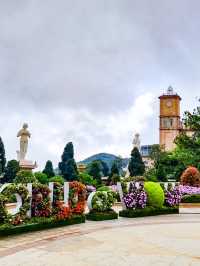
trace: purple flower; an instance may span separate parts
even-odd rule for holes
[[[95,192],[96,190],[96,188],[95,187],[91,185],[87,185],[86,188],[87,191],[90,192]]]
[[[133,183],[130,184],[128,195],[127,193],[123,198],[125,204],[128,209],[144,208],[146,207],[147,199],[147,195],[145,191],[144,190],[143,186],[140,186],[140,188],[136,188],[135,184]]]

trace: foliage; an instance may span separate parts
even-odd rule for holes
[[[49,182],[53,182],[62,184],[63,185],[65,181],[63,177],[58,175],[57,176],[51,177],[49,180]]]
[[[118,215],[115,211],[111,210],[105,212],[101,212],[92,210],[87,214],[86,213],[86,218],[87,220],[96,221],[100,221],[109,220],[118,219]]]
[[[198,169],[194,167],[188,167],[183,173],[181,176],[181,184],[185,186],[189,186],[198,187],[200,186],[200,173]]]
[[[45,167],[43,171],[43,173],[47,175],[48,178],[54,177],[55,175],[53,168],[53,165],[51,161],[49,159],[46,163]]]
[[[0,138],[0,177],[1,175],[1,174],[5,172],[6,161],[5,152],[4,144],[1,137]]]
[[[101,184],[101,163],[98,161],[94,161],[88,165],[87,169],[87,173],[91,176],[96,180],[97,184]]]
[[[83,215],[74,215],[68,219],[57,221],[57,219],[56,217],[52,217],[46,218],[48,217],[37,218],[33,218],[27,221],[27,223],[19,226],[15,226],[8,224],[4,224],[0,226],[0,236],[6,236],[16,234],[21,234],[21,233],[37,231],[46,229],[50,228],[54,228],[64,226],[76,224],[85,223],[85,216]]]
[[[17,174],[15,180],[14,178],[14,183],[20,183],[24,184],[31,183],[36,183],[38,182],[36,178],[31,171],[27,170],[20,170]]]
[[[111,181],[112,179],[112,184],[118,184],[116,183],[121,181],[121,177],[119,175],[115,174],[113,175]]]
[[[148,216],[152,216],[168,214],[177,214],[179,211],[178,207],[168,207],[164,206],[159,208],[150,207],[150,206],[143,209],[127,210],[123,210],[119,212],[119,216],[123,217],[132,218],[143,217]]]
[[[147,181],[157,182],[158,181],[157,177],[157,173],[155,168],[151,168],[149,169],[145,172],[144,177]]]
[[[84,184],[86,185],[90,185],[95,186],[97,185],[97,181],[90,175],[84,172],[83,173],[79,173],[79,181]]]
[[[118,165],[116,161],[114,161],[112,165],[111,170],[110,176],[113,177],[113,175],[118,175],[119,177],[119,170]]]
[[[157,208],[161,208],[163,206],[165,198],[164,195],[164,193],[160,185],[160,184],[153,182],[145,182],[144,187],[145,190],[147,194],[147,205],[150,206]]]
[[[145,191],[144,192],[144,187],[142,183],[141,182],[139,188],[137,188],[135,183],[131,181],[128,192],[123,198],[125,204],[128,209],[144,208],[146,207],[147,199],[147,195]]]
[[[146,178],[143,176],[131,176],[124,178],[123,181],[126,182],[142,182],[146,181]]]
[[[192,165],[195,167],[199,167],[200,149],[200,108],[199,106],[192,112],[186,111],[184,114],[183,122],[186,129],[190,129],[194,132],[191,136],[187,135],[187,132],[183,132],[176,138],[175,142],[177,146],[177,147],[174,153],[175,153],[177,160],[186,168]]]
[[[128,167],[130,174],[130,176],[142,176],[144,174],[145,170],[145,165],[143,161],[139,151],[137,147],[134,147],[134,148],[131,153],[131,157]]]
[[[107,163],[102,160],[100,160],[100,162],[102,166],[102,170],[103,176],[106,176],[104,177],[109,176],[109,168],[107,164]]]
[[[14,180],[16,176],[20,169],[19,164],[19,162],[15,160],[11,160],[9,161],[8,161],[3,178],[3,183],[12,183]]]
[[[98,188],[97,191],[111,191],[111,188],[108,186],[102,186]]]
[[[41,172],[35,172],[34,175],[36,179],[37,179],[39,183],[44,184],[48,184],[49,180],[47,175]]]
[[[65,146],[64,151],[62,155],[62,159],[60,163],[59,164],[59,168],[62,175],[66,181],[71,181],[78,180],[78,172],[76,163],[74,159],[74,149],[73,144],[74,143],[70,142]]]
[[[0,194],[0,224],[5,222],[6,219],[8,214],[6,209],[5,206],[6,202],[7,204],[7,199],[4,195]]]
[[[181,202],[184,203],[200,203],[200,194],[194,194],[192,195],[186,195],[182,197]]]
[[[79,182],[75,181],[69,183],[70,193],[69,201],[69,205],[72,211],[72,213],[79,214],[83,214],[85,210],[86,200],[86,189],[85,185],[84,185]]]
[[[47,185],[39,184],[34,183],[32,189],[32,204],[31,208],[32,216],[35,217],[48,217],[51,215],[50,202],[50,196],[49,198],[50,191],[49,187]]]
[[[95,211],[99,212],[103,212],[111,210],[112,206],[115,202],[116,200],[113,192],[111,191],[97,191],[92,199],[92,209]]]
[[[22,223],[26,217],[27,212],[30,208],[30,200],[29,193],[27,189],[24,185],[20,184],[11,184],[5,188],[1,194],[1,206],[0,213],[2,213],[5,215],[3,220],[5,221],[7,219],[9,224],[10,223],[14,225],[17,225]],[[22,205],[20,208],[18,213],[14,215],[11,215],[6,212],[8,211],[3,210],[5,207],[5,203],[7,203],[9,197],[14,194],[18,194],[21,196],[22,200]],[[2,198],[5,197],[4,199]]]

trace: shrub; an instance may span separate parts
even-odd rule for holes
[[[63,177],[58,175],[57,176],[51,177],[49,180],[49,182],[53,182],[62,184],[63,185],[65,181]]]
[[[49,181],[48,176],[45,174],[41,172],[36,172],[34,175],[38,181],[39,183],[43,184],[47,184]]]
[[[161,208],[163,206],[165,198],[164,196],[164,192],[161,187],[160,184],[152,182],[145,182],[144,187],[147,194],[147,205],[157,208]]]
[[[109,220],[118,219],[118,213],[116,213],[116,212],[112,210],[105,212],[97,212],[92,210],[87,214],[86,215],[86,219],[89,220],[94,221],[98,221]]]
[[[128,210],[123,210],[119,212],[119,216],[122,217],[133,218],[149,216],[163,215],[166,214],[175,214],[179,212],[179,211],[178,207],[168,207],[164,206],[160,208],[149,207],[143,208],[145,209]]]
[[[200,203],[200,194],[194,194],[192,195],[187,195],[183,196],[181,202],[184,203]]]
[[[118,184],[116,183],[121,181],[121,177],[117,174],[114,174],[111,179],[112,180],[112,184]]]
[[[31,183],[36,183],[38,182],[36,178],[31,171],[27,170],[22,170],[18,172],[15,179],[14,178],[14,183],[20,183],[24,184]]]
[[[111,188],[107,186],[102,186],[98,188],[97,191],[111,191]]]
[[[200,173],[197,168],[193,167],[188,167],[183,173],[181,176],[181,177],[180,181],[182,185],[198,187],[200,186]]]
[[[92,200],[92,209],[95,211],[99,212],[103,212],[108,211],[112,209],[112,206],[116,200],[116,199],[113,192],[111,191],[97,191],[94,196]]]
[[[79,173],[79,181],[84,184],[87,185],[95,186],[97,185],[97,181],[90,175],[86,173]]]

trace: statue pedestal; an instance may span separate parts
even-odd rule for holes
[[[32,161],[26,160],[20,160],[19,163],[20,169],[23,170],[27,170],[31,171],[36,168],[37,168],[37,166],[36,161],[34,164]]]

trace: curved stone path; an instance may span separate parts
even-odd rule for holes
[[[76,225],[43,231],[8,237],[0,239],[0,266],[24,266],[35,265],[40,266],[44,265],[53,266],[60,266],[64,265],[71,266],[118,266],[169,265],[200,265],[200,215],[184,214],[186,215],[170,215],[132,219],[122,218],[113,221],[95,222],[88,222],[85,224]]]

